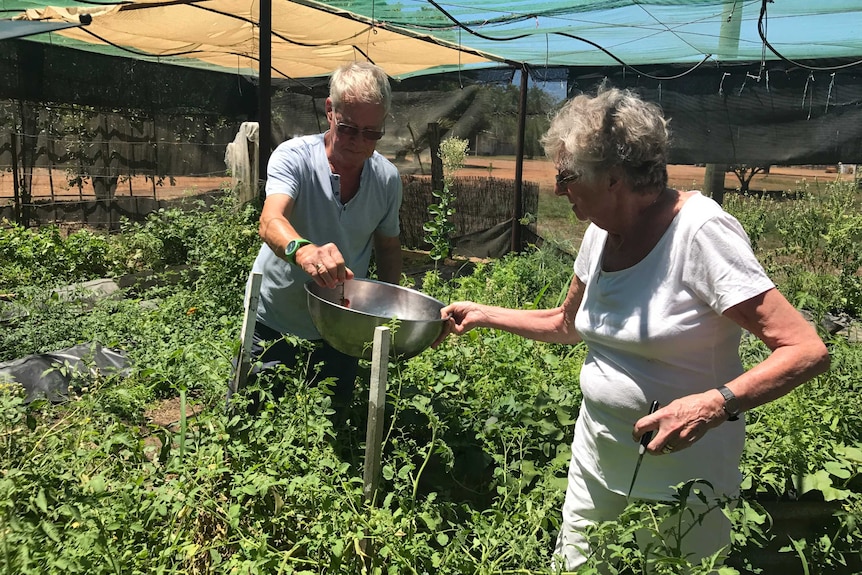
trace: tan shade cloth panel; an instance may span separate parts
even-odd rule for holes
[[[27,10],[23,18],[31,20],[61,20],[78,22],[82,12],[92,16],[92,22],[85,27],[56,32],[71,39],[94,44],[111,44],[155,57],[177,57],[197,60],[241,73],[256,74],[259,60],[258,23],[259,3],[235,0],[213,0],[171,3],[138,1],[121,5],[91,9],[50,7]],[[327,75],[340,64],[349,61],[373,61],[394,78],[440,66],[488,65],[502,60],[491,55],[465,51],[432,38],[387,28],[379,23],[373,24],[320,4],[279,0],[272,4],[272,78],[301,78]]]

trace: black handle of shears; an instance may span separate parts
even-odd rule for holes
[[[647,432],[641,437],[640,442],[641,446],[645,449],[651,440],[654,432],[652,430]],[[653,414],[659,407],[659,401],[653,401],[650,407],[649,414]]]

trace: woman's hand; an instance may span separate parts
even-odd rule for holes
[[[581,300],[584,289],[583,283],[575,276],[572,281],[567,297],[561,306],[549,309],[516,309],[480,304],[468,301],[456,302],[441,309],[441,317],[447,320],[442,333],[432,345],[437,346],[450,333],[461,335],[477,327],[497,329],[538,341],[575,345],[580,341],[580,336],[574,328],[574,318]]]
[[[828,351],[816,331],[777,289],[773,288],[734,306],[725,311],[724,315],[759,338],[773,352],[767,358],[725,385],[733,392],[742,411],[746,411],[774,400],[828,369],[830,362]],[[634,425],[633,436],[637,441],[646,431],[657,431],[646,449],[654,454],[681,450],[691,446],[709,430],[728,420],[724,408],[724,397],[716,388],[705,392],[685,396],[674,401],[651,415],[642,418]]]
[[[431,347],[436,347],[451,333],[458,335],[462,335],[467,332],[476,327],[481,327],[483,321],[487,321],[487,314],[483,305],[472,302],[456,302],[441,309],[441,317],[445,320],[443,329],[440,335],[431,345]]]
[[[650,415],[644,416],[635,423],[632,434],[633,439],[638,442],[645,433],[651,431],[655,432],[651,442],[647,446],[647,451],[654,455],[670,453],[688,448],[701,438],[710,430],[727,420],[727,416],[723,409],[724,399],[719,390],[710,390],[705,392],[686,396],[673,401]]]

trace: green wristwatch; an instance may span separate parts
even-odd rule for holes
[[[313,243],[306,239],[302,238],[299,238],[289,241],[285,249],[285,256],[288,261],[294,265],[297,265],[296,258],[296,253],[300,248],[304,246]]]

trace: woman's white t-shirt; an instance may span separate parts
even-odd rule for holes
[[[632,438],[633,424],[646,414],[653,399],[665,405],[679,397],[713,389],[732,380],[743,372],[738,350],[742,328],[721,314],[727,309],[775,287],[753,254],[747,235],[738,221],[712,200],[696,192],[684,204],[654,249],[636,265],[617,272],[602,271],[601,256],[608,233],[593,224],[588,228],[575,263],[575,273],[587,287],[574,323],[589,350],[579,377],[583,398],[572,448],[579,466],[615,493],[627,494],[638,455],[638,444]],[[744,442],[744,419],[715,427],[691,447],[671,455],[645,457],[631,496],[665,501],[672,497],[672,486],[693,478],[709,480],[717,494],[736,495],[741,478],[738,466]]]

